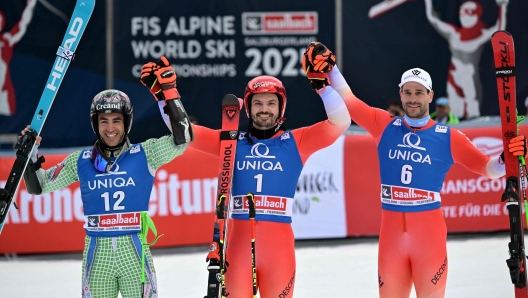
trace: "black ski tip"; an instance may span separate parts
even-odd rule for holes
[[[222,105],[239,105],[239,102],[238,97],[232,94],[228,94],[224,96],[222,100]]]
[[[492,39],[495,35],[499,34],[498,35],[502,34],[506,34],[510,36],[513,36],[507,31],[503,30],[499,30],[497,31],[492,34]]]

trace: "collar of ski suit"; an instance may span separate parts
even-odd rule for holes
[[[418,119],[412,119],[405,115],[404,118],[405,123],[410,127],[417,128],[423,128],[428,124],[430,120],[430,116],[428,115],[422,118]]]

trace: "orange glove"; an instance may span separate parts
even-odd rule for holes
[[[526,137],[521,135],[511,139],[510,141],[509,148],[509,152],[513,154],[515,156],[522,156],[526,158],[527,152],[527,144]]]
[[[328,79],[328,75],[335,65],[336,61],[335,55],[325,46],[321,43],[317,42],[313,42],[309,45],[308,45],[302,59],[302,67],[310,82],[312,89],[319,93],[318,90],[323,89],[323,93],[326,86],[331,84]]]
[[[219,251],[219,245],[216,241],[212,241],[210,244],[209,248],[209,252],[207,256],[206,261],[208,261],[212,259],[220,260]]]
[[[157,63],[150,62],[143,65],[140,79],[141,83],[148,88],[158,101],[163,100],[170,100],[180,98],[179,93],[176,88],[176,80],[177,76],[175,70],[170,65],[166,57],[162,56]]]
[[[313,42],[307,46],[302,63],[303,63],[303,70],[306,72],[310,71],[315,72],[321,72],[328,73],[332,70],[335,65],[336,61],[336,57],[326,46],[319,42]]]

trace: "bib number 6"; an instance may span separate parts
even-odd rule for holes
[[[401,177],[401,182],[404,184],[410,184],[412,181],[412,171],[413,169],[411,165],[404,165],[402,166]]]

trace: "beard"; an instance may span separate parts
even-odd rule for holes
[[[409,118],[420,119],[426,116],[428,110],[426,106],[424,106],[420,105],[418,111],[410,111],[410,107],[409,109],[405,104],[403,107],[405,113]]]
[[[254,124],[255,128],[260,129],[268,129],[273,127],[278,123],[276,123],[278,116],[275,115],[271,113],[257,113],[251,117]],[[268,119],[266,120],[262,120],[258,117],[261,115],[268,115]]]

